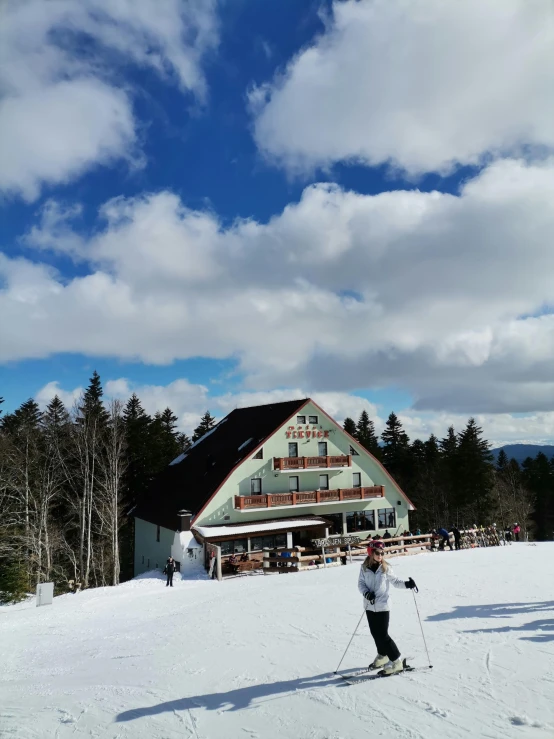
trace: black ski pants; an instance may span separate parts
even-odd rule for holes
[[[173,586],[173,570],[169,571],[167,571],[167,579],[166,586]]]
[[[366,614],[371,634],[375,642],[378,654],[382,656],[386,656],[392,661],[399,659],[400,653],[397,646],[388,633],[390,615],[389,611],[374,612],[366,609]]]

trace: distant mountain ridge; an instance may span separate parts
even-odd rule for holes
[[[554,445],[517,444],[508,444],[497,448],[492,449],[491,451],[494,456],[494,460],[496,461],[501,450],[503,449],[508,457],[510,459],[514,458],[518,463],[522,463],[527,457],[535,458],[539,452],[544,453],[548,459],[554,457]]]

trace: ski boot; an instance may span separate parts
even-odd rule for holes
[[[383,668],[382,673],[384,675],[391,675],[404,670],[404,661],[400,656],[398,659],[390,662]]]
[[[378,669],[384,667],[389,661],[387,656],[380,655],[378,654],[373,661],[368,667],[368,671]]]

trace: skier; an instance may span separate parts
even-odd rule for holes
[[[451,526],[451,530],[454,536],[455,544],[455,549],[460,551],[461,547],[460,543],[461,539],[461,534],[459,530],[456,526]]]
[[[521,531],[521,527],[519,526],[517,522],[514,525],[513,530],[513,534],[515,537],[515,541],[518,542],[519,542],[519,535]]]
[[[163,573],[167,575],[166,587],[169,586],[173,587],[173,576],[175,569],[175,563],[174,559],[170,556],[167,561],[166,565],[163,571]]]
[[[403,661],[397,646],[388,633],[390,613],[389,606],[389,583],[395,587],[412,589],[417,586],[411,577],[406,582],[395,576],[391,567],[384,559],[384,545],[382,541],[371,541],[367,548],[368,556],[361,566],[358,582],[358,590],[363,596],[369,628],[378,652],[376,657],[368,669],[374,669],[382,667],[384,674],[389,675],[399,672],[403,670]]]

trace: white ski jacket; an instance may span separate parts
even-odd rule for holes
[[[360,571],[358,582],[358,588],[362,596],[368,591],[373,591],[375,595],[374,605],[364,598],[365,609],[376,612],[389,611],[389,586],[390,582],[394,587],[406,589],[405,581],[400,578],[395,577],[394,573],[389,564],[387,568],[386,574],[380,565],[375,573],[370,569],[364,569],[362,564]]]

